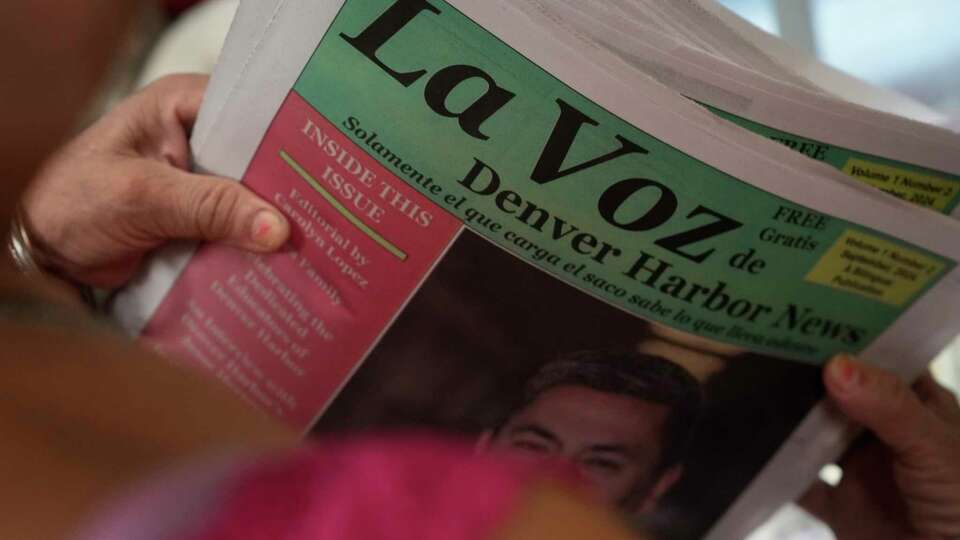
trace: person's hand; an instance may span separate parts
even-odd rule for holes
[[[258,252],[277,250],[289,236],[289,224],[278,211],[235,181],[189,173],[190,157],[188,134],[196,118],[208,78],[197,74],[166,77],[132,96],[66,146],[43,167],[23,200],[23,217],[41,264],[72,280],[99,287],[119,287],[134,275],[146,254],[170,240],[205,240]]]
[[[911,388],[892,374],[847,357],[837,357],[825,368],[824,379],[831,400],[846,416],[873,432],[853,446],[841,462],[843,477],[838,487],[819,485],[811,489],[800,503],[831,527],[839,540],[954,540],[960,537],[960,407],[955,396],[926,375]]]

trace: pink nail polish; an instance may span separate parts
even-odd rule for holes
[[[280,220],[273,212],[264,210],[257,214],[254,220],[252,229],[253,239],[256,243],[266,247],[272,247],[274,243],[274,237],[277,229],[281,224]]]
[[[832,362],[829,366],[831,378],[841,387],[846,390],[853,390],[859,385],[860,379],[860,372],[858,367],[854,361],[846,356],[841,356]]]

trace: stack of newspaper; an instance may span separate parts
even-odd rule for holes
[[[430,427],[473,439],[481,451],[512,451],[569,458],[650,535],[663,539],[742,538],[782,504],[800,495],[849,440],[851,431],[824,406],[818,368],[835,353],[850,352],[912,379],[960,330],[957,296],[960,225],[960,136],[844,100],[768,36],[758,40],[712,2],[686,0],[262,0],[241,2],[192,139],[197,169],[241,180],[284,213],[294,228],[288,250],[266,257],[215,246],[178,246],[160,254],[145,274],[116,300],[116,317],[130,331],[175,360],[216,377],[250,402],[305,432],[322,433]]]

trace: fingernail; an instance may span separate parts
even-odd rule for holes
[[[850,356],[842,355],[835,358],[828,366],[828,376],[833,383],[840,389],[846,392],[854,391],[859,387],[861,380],[860,368]]]
[[[283,221],[275,212],[268,210],[262,210],[254,218],[252,229],[253,240],[259,245],[265,248],[272,248],[277,247],[277,239],[283,226]]]

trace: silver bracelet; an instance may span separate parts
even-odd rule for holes
[[[18,270],[25,274],[38,274],[42,272],[41,268],[34,255],[33,246],[31,239],[23,223],[22,217],[19,211],[17,211],[12,221],[10,235],[8,241],[8,250]]]

